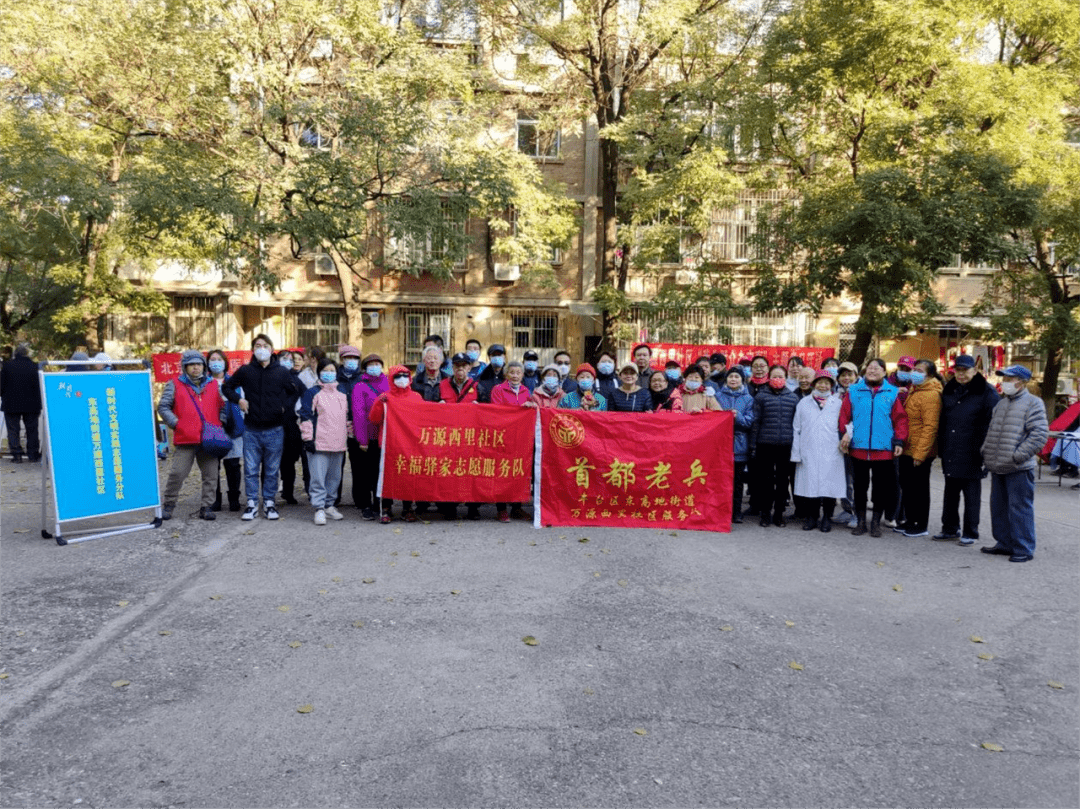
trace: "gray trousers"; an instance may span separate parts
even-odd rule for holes
[[[173,455],[168,478],[163,495],[163,506],[175,507],[181,487],[191,470],[193,463],[198,464],[202,480],[200,505],[204,507],[213,507],[218,483],[218,473],[219,463],[218,459],[202,451],[198,444],[173,446]]]
[[[317,509],[322,509],[333,505],[341,482],[344,452],[334,452],[318,451],[313,453],[307,453],[310,476],[309,496],[312,506]]]

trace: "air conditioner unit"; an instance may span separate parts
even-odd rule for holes
[[[380,311],[363,311],[361,315],[361,322],[363,330],[377,330],[380,325]]]
[[[521,275],[521,270],[520,265],[514,265],[494,263],[494,276],[496,281],[516,281],[520,279]]]
[[[337,272],[335,262],[329,254],[323,253],[317,253],[311,255],[309,259],[312,263],[315,275],[330,276],[336,276]]]
[[[1027,357],[1034,356],[1033,342],[1024,342],[1017,342],[1012,344],[1012,352],[1013,356]]]
[[[1056,392],[1058,395],[1075,396],[1077,392],[1077,380],[1074,378],[1060,378],[1057,382],[1057,388]]]
[[[687,285],[691,285],[697,282],[699,277],[699,272],[696,270],[679,269],[675,271],[675,283],[680,286]]]

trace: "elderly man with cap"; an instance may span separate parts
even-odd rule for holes
[[[3,412],[8,432],[8,441],[13,463],[21,463],[24,449],[20,439],[20,426],[25,427],[26,441],[26,455],[31,462],[40,460],[39,419],[42,408],[38,368],[31,358],[29,347],[24,343],[16,347],[12,360],[5,361],[0,369],[0,408]]]
[[[479,386],[479,401],[483,403],[490,403],[492,390],[498,385],[505,381],[506,352],[504,345],[495,343],[489,346],[487,352],[489,361],[488,365],[480,374],[477,379]]]
[[[1027,562],[1033,558],[1036,544],[1033,506],[1035,457],[1050,436],[1044,402],[1026,389],[1032,372],[1022,365],[1012,365],[996,373],[1002,377],[1001,386],[1002,397],[994,407],[982,448],[983,462],[991,474],[991,524],[995,545],[981,547],[982,552],[994,555],[1007,555],[1010,562]]]
[[[370,411],[380,395],[389,391],[390,383],[384,371],[385,364],[379,355],[372,353],[363,358],[360,365],[362,372],[353,385],[350,395],[350,410],[355,438],[349,440],[346,447],[351,447],[351,442],[355,442],[358,450],[356,463],[353,467],[354,483],[352,490],[355,504],[361,509],[363,520],[376,520],[379,504],[376,496],[380,464],[380,431],[370,419]],[[359,476],[359,489],[355,483]]]
[[[536,387],[540,382],[539,370],[540,370],[538,353],[533,350],[524,351],[522,363],[524,371],[522,379],[522,383],[528,390],[530,394],[535,391]]]
[[[974,358],[967,354],[956,357],[952,379],[944,386],[938,435],[938,450],[945,480],[941,519],[942,529],[933,539],[939,541],[956,541],[965,546],[973,545],[979,538],[979,530],[983,465],[980,449],[985,439],[993,411],[1000,397],[984,376],[976,370]],[[960,519],[959,506],[961,494],[964,500],[963,523]]]
[[[244,448],[244,478],[247,503],[241,520],[253,520],[259,511],[260,494],[265,518],[272,520],[280,518],[274,501],[278,490],[280,468],[284,439],[284,422],[287,410],[290,417],[295,413],[288,404],[295,400],[298,390],[291,373],[273,359],[273,343],[266,334],[257,334],[252,341],[252,359],[227,379],[224,385],[225,398],[238,405],[245,415]]]

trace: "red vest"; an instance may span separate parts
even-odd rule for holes
[[[221,426],[220,413],[223,402],[220,394],[217,380],[210,380],[204,387],[201,393],[196,393],[188,386],[178,379],[174,380],[175,392],[173,411],[178,420],[173,439],[175,445],[186,445],[199,444],[201,440],[202,422],[194,402],[197,399],[203,417],[207,423]]]

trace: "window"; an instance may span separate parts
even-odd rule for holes
[[[780,202],[783,198],[784,192],[779,190],[770,191],[763,194],[752,190],[742,190],[734,207],[713,212],[703,245],[704,258],[711,261],[744,262],[754,258],[750,239],[756,229],[756,221],[760,210],[765,206]]]
[[[141,313],[126,313],[122,314],[109,314],[108,319],[108,340],[140,346],[165,345],[169,344],[169,322],[167,316]]]
[[[514,350],[514,359],[519,359],[526,349],[536,351],[546,363],[550,361],[559,345],[559,316],[557,312],[543,311],[518,311],[510,312],[512,328],[512,346]]]
[[[216,299],[211,297],[188,297],[178,296],[173,299],[174,327],[174,343],[181,346],[199,348],[209,348],[217,345],[216,314]]]
[[[526,113],[519,113],[517,119],[517,145],[518,151],[529,156],[539,158],[558,158],[561,144],[561,134],[559,130],[545,130],[541,128],[540,120],[534,116]]]
[[[342,313],[338,310],[298,310],[295,314],[295,326],[294,330],[296,345],[306,347],[316,345],[326,349],[335,350],[337,346],[343,343],[342,324]]]
[[[807,313],[753,315],[748,318],[724,318],[705,308],[665,311],[650,311],[635,307],[630,316],[635,323],[641,341],[697,344],[797,346],[803,345],[808,334],[816,328],[816,320]]]
[[[855,342],[856,330],[856,322],[841,323],[838,336],[838,354],[840,358],[845,359],[850,355]],[[874,357],[879,355],[879,340],[877,336],[873,336],[871,340],[867,355],[869,357]]]
[[[387,266],[400,269],[445,263],[450,263],[455,267],[464,267],[467,250],[467,224],[465,207],[453,200],[443,200],[440,204],[441,221],[436,227],[421,234],[390,235],[386,238],[385,257]]]
[[[411,309],[404,311],[404,364],[411,368],[419,364],[421,360],[424,338],[432,334],[439,334],[443,339],[446,352],[453,349],[453,309]]]

